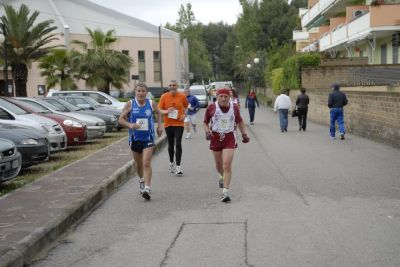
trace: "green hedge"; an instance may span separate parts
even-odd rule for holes
[[[282,83],[281,88],[296,89],[301,89],[301,71],[302,67],[306,67],[317,66],[320,64],[320,55],[316,53],[304,53],[306,54],[301,54],[293,56],[287,59],[283,64],[283,75],[282,79],[283,79]]]
[[[273,69],[271,73],[271,78],[272,86],[274,94],[279,95],[280,93],[280,91],[283,87],[283,68],[275,68],[277,69]]]

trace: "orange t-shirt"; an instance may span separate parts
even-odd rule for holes
[[[164,114],[163,119],[164,117],[164,127],[173,126],[184,126],[184,123],[183,118],[181,121],[182,116],[184,113],[184,109],[188,108],[188,103],[187,99],[185,95],[179,92],[174,96],[169,92],[165,93],[161,96],[158,106],[160,110],[167,110],[168,108],[173,107],[177,110],[177,116],[173,113],[169,114]],[[177,119],[174,119],[174,117],[177,117]]]

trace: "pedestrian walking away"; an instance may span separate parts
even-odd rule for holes
[[[304,130],[302,131],[306,131],[307,119],[308,109],[309,101],[309,97],[306,93],[306,89],[305,88],[301,88],[300,91],[301,92],[297,97],[296,102],[296,106],[298,117],[299,127],[299,131]]]
[[[216,169],[219,174],[219,187],[222,188],[221,202],[230,202],[231,198],[229,193],[229,189],[232,175],[232,163],[235,149],[237,148],[236,133],[236,127],[238,127],[241,133],[243,143],[248,143],[250,140],[245,131],[245,125],[242,119],[238,105],[230,101],[230,88],[222,88],[217,91],[217,101],[209,106],[206,111],[204,119],[204,128],[206,136],[206,139],[210,141],[210,149],[213,153]]]
[[[127,102],[124,107],[118,121],[120,125],[129,129],[129,143],[135,164],[136,171],[139,178],[139,190],[143,198],[150,201],[150,199],[152,172],[151,162],[155,143],[155,137],[153,111],[157,114],[157,135],[161,136],[162,132],[161,113],[156,103],[146,98],[148,91],[146,84],[139,83],[136,87],[134,91],[135,98]]]
[[[167,137],[168,144],[169,164],[169,172],[174,173],[179,176],[183,174],[181,163],[182,153],[182,145],[181,143],[184,130],[184,120],[186,116],[188,106],[188,102],[185,95],[177,91],[178,87],[177,81],[172,80],[169,85],[169,92],[164,93],[161,97],[158,106],[161,111],[163,115],[164,121],[164,126]]]
[[[248,108],[250,120],[250,125],[253,125],[254,123],[256,104],[258,108],[259,107],[259,103],[255,92],[254,89],[250,89],[247,96],[246,97],[245,104],[245,108]]]
[[[288,126],[288,113],[292,106],[290,98],[288,95],[289,93],[289,89],[286,89],[282,90],[280,95],[276,98],[274,105],[274,112],[279,112],[279,116],[280,126],[281,132],[287,132]]]
[[[185,93],[188,103],[188,108],[186,116],[184,122],[185,123],[186,135],[185,139],[191,139],[192,137],[191,128],[193,128],[193,132],[196,133],[197,129],[196,128],[196,114],[199,108],[199,101],[197,97],[193,95],[190,94],[190,90],[191,89],[187,88],[185,89]]]
[[[231,88],[230,91],[231,89],[230,94],[230,99],[233,103],[238,105],[238,106],[240,110],[240,102],[238,94],[239,93],[235,92],[237,91]]]
[[[335,83],[331,85],[332,91],[329,95],[328,100],[328,106],[330,109],[330,137],[331,139],[335,139],[336,127],[336,121],[337,121],[339,128],[340,136],[341,140],[344,140],[346,131],[345,132],[344,117],[344,111],[343,107],[348,104],[348,100],[346,94],[341,91],[340,90],[340,86]]]

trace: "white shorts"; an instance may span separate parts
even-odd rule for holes
[[[184,122],[190,122],[192,124],[196,124],[196,114],[191,114],[193,115],[187,115],[184,120]]]

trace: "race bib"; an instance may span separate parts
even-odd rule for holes
[[[172,110],[174,111],[169,111],[168,114],[168,118],[175,119],[179,118],[178,117],[178,110],[176,109]]]
[[[148,131],[149,127],[148,119],[144,118],[139,118],[136,120],[136,124],[140,125],[140,128],[136,130],[141,131]]]
[[[230,128],[230,121],[229,117],[222,117],[220,120],[220,124],[221,130],[229,130]]]

